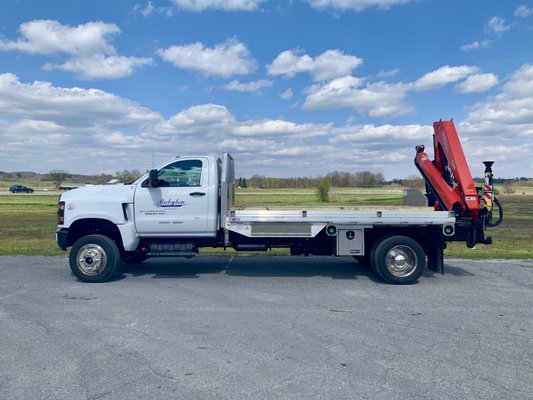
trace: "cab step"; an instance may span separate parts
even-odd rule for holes
[[[148,247],[148,251],[145,255],[152,257],[191,257],[197,255],[197,249],[193,243],[189,242],[180,242],[161,240],[156,240],[158,241],[151,242]]]

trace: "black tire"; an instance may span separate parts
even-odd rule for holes
[[[378,241],[374,242],[371,248],[371,250],[369,254],[369,263],[372,269],[377,275],[383,279],[384,279],[381,275],[380,271],[376,268],[376,261],[374,256],[376,252],[376,248],[381,242],[382,241],[392,236],[390,235],[388,236],[383,237]]]
[[[72,247],[69,258],[70,267],[73,273],[81,280],[85,282],[104,282],[110,279],[117,269],[120,263],[120,252],[115,242],[106,236],[95,234],[83,237],[76,241]]]
[[[390,236],[381,240],[374,248],[371,255],[372,265],[375,271],[387,282],[393,284],[408,284],[415,283],[425,270],[426,264],[425,252],[418,242],[406,236]]]

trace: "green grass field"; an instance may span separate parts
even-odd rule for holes
[[[487,229],[487,235],[492,237],[493,241],[492,245],[477,245],[472,249],[468,249],[463,243],[451,243],[445,251],[445,256],[450,257],[470,258],[481,259],[485,258],[500,259],[533,259],[533,196],[529,195],[503,195],[498,197],[502,205],[504,212],[504,221],[500,226]]]
[[[368,189],[332,188],[329,193],[330,202],[326,203],[321,203],[316,200],[315,190],[311,189],[288,189],[248,190],[246,189],[237,191],[236,202],[236,207],[269,207],[274,208],[278,206],[285,207],[300,207],[304,206],[313,207],[331,207],[354,206],[376,205],[398,206],[403,204],[403,189]]]
[[[40,195],[10,194],[0,196],[0,255],[58,255],[66,253],[58,249],[55,240],[57,195]],[[445,251],[445,257],[470,258],[481,259],[485,258],[498,259],[524,259],[533,258],[533,193],[521,194],[500,195],[499,198],[504,208],[504,223],[498,227],[489,229],[488,235],[493,237],[493,246],[478,245],[473,249],[469,249],[462,243],[452,243]],[[237,207],[255,206],[272,208],[281,207],[324,206],[316,201],[313,190],[279,190],[274,189],[266,191],[254,190],[237,191]],[[330,207],[401,206],[404,192],[400,189],[389,190],[371,189],[332,189],[330,193],[332,201],[326,204]],[[265,253],[268,254],[288,254],[285,250]]]
[[[57,222],[57,195],[39,195],[12,194],[8,195],[0,195],[0,255],[52,255],[65,254],[56,246],[54,234]]]

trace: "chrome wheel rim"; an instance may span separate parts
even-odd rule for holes
[[[102,247],[98,245],[94,244],[87,244],[80,249],[77,255],[78,266],[81,272],[86,275],[91,276],[97,275],[102,272],[105,267],[107,263],[107,259],[106,254]]]
[[[408,276],[412,274],[416,269],[418,262],[417,257],[415,253],[410,247],[401,245],[391,248],[388,252],[386,258],[386,266],[388,271],[394,276],[403,278]]]

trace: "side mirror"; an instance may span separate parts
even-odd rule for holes
[[[153,169],[149,171],[148,186],[151,187],[158,187],[159,180],[158,179],[158,171],[155,169]]]

